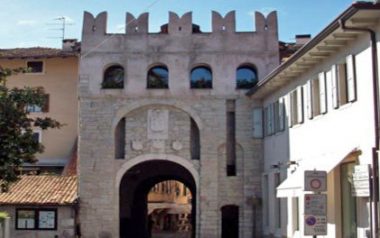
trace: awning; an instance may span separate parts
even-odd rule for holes
[[[360,151],[356,148],[349,152],[335,152],[322,154],[318,157],[305,159],[301,161],[295,171],[291,174],[277,187],[277,193],[276,197],[280,198],[283,197],[293,197],[298,196],[302,194],[304,189],[304,171],[309,170],[316,170],[330,172],[339,164],[346,158],[353,153]]]

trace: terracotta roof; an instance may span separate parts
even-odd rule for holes
[[[37,176],[21,176],[17,182],[11,184],[8,192],[0,193],[0,205],[14,204],[31,205],[69,205],[74,204],[77,197],[77,176],[64,176],[42,175]]]
[[[64,51],[61,49],[50,48],[38,47],[32,47],[30,48],[22,48],[4,49],[0,49],[0,59],[6,59],[27,58],[44,58],[63,57],[67,57],[74,56],[78,55],[78,51]]]

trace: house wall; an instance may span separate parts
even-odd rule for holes
[[[63,124],[62,129],[50,129],[42,132],[42,143],[45,147],[45,151],[37,156],[39,163],[64,165],[69,158],[77,136],[78,116],[77,89],[78,67],[78,59],[75,57],[69,57],[66,58],[30,59],[33,60],[42,60],[44,63],[44,73],[29,73],[16,75],[9,78],[7,82],[8,87],[22,87],[26,86],[35,87],[43,87],[49,96],[49,111],[46,113],[30,113],[31,118],[40,117],[50,117],[58,121]],[[11,68],[26,67],[27,60],[23,59],[0,59],[0,65],[5,68]]]
[[[240,64],[249,63],[256,66],[260,78],[267,74],[279,62],[278,53],[277,22],[275,13],[270,14],[267,19],[258,13],[256,20],[256,32],[237,33],[234,28],[235,21],[229,13],[225,20],[213,12],[213,32],[192,34],[191,14],[186,14],[180,18],[171,12],[167,34],[155,34],[147,33],[144,23],[141,19],[134,23],[140,26],[133,31],[115,35],[105,34],[106,13],[101,13],[96,18],[85,12],[82,42],[82,56],[80,64],[80,138],[79,143],[80,169],[81,225],[83,237],[95,237],[101,234],[108,234],[113,237],[119,237],[119,182],[129,165],[153,159],[170,159],[191,171],[197,184],[197,199],[196,237],[221,237],[221,207],[228,204],[239,206],[240,227],[240,237],[251,237],[254,228],[259,235],[261,224],[261,211],[254,211],[252,202],[254,198],[261,197],[262,141],[253,139],[249,129],[252,122],[252,109],[258,104],[245,97],[246,90],[237,90],[235,85],[236,69]],[[236,101],[237,176],[226,177],[226,101],[231,99]],[[168,127],[173,131],[155,147],[154,140],[147,135],[147,114],[151,109],[169,112]],[[114,151],[114,130],[119,120],[125,116],[127,121],[127,142],[136,137],[143,142],[140,151],[132,151],[130,142],[126,144],[126,155],[124,159],[115,160]],[[169,70],[169,89],[146,89],[146,77],[148,68],[156,63],[165,63]],[[192,68],[201,64],[209,65],[213,73],[213,89],[190,89],[189,73]],[[113,63],[122,65],[125,70],[124,89],[101,89],[102,76],[105,68]],[[191,160],[188,145],[190,117],[196,122],[200,130],[201,150],[201,160]],[[174,141],[180,141],[183,146],[175,152],[170,145]]]
[[[306,94],[304,94],[304,123],[291,127],[287,126],[285,131],[264,138],[264,165],[265,175],[269,176],[269,185],[263,185],[269,187],[269,199],[263,199],[268,202],[269,210],[269,224],[263,228],[266,234],[274,234],[278,237],[299,237],[303,235],[303,195],[299,195],[299,219],[300,229],[295,232],[294,223],[296,209],[292,204],[291,197],[281,199],[281,228],[277,228],[274,219],[277,214],[274,210],[276,199],[276,187],[273,181],[274,173],[280,172],[283,180],[297,169],[297,165],[286,166],[286,161],[296,161],[300,167],[306,167],[313,163],[318,171],[318,164],[322,164],[327,160],[336,160],[343,163],[344,157],[354,150],[359,149],[361,153],[350,156],[345,160],[356,159],[359,164],[371,164],[372,150],[375,144],[374,131],[373,94],[370,42],[367,35],[363,35],[357,39],[304,73],[288,84],[267,97],[263,101],[263,107],[285,96],[287,123],[289,125],[290,104],[289,93],[298,87],[306,84],[307,80],[318,77],[318,73],[326,71],[327,79],[327,98],[328,106],[326,114],[309,119],[307,115],[307,109]],[[343,105],[335,110],[332,105],[331,66],[342,60],[349,54],[354,54],[356,58],[356,65],[357,101]],[[340,171],[339,165],[328,174],[328,237],[341,237],[341,213],[340,206],[341,201],[340,190]],[[358,237],[366,237],[366,232],[369,228],[369,221],[368,198],[357,198]],[[271,165],[282,163],[281,168],[274,169]]]
[[[44,238],[51,237],[74,238],[74,210],[71,206],[48,207],[49,208],[57,208],[57,230],[16,230],[16,208],[42,208],[44,207],[26,206],[9,206],[6,205],[1,207],[1,210],[7,212],[10,217],[10,238]]]

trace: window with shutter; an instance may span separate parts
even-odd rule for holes
[[[269,105],[268,110],[269,108],[268,113],[268,125],[269,135],[272,135],[274,132],[274,107],[273,103]]]
[[[304,110],[303,93],[303,88],[302,86],[297,89],[297,121],[299,124],[303,123],[304,119]]]
[[[313,118],[314,110],[313,111],[314,107],[313,102],[314,102],[313,93],[314,90],[313,85],[313,81],[315,80],[308,80],[306,86],[306,101],[307,115],[309,119],[311,119]]]
[[[284,98],[280,98],[279,101],[279,106],[278,111],[279,109],[278,116],[279,114],[278,122],[279,124],[278,125],[279,131],[284,131],[285,129],[285,100]]]
[[[346,57],[346,64],[347,76],[346,74],[347,82],[347,98],[348,102],[352,102],[356,100],[356,86],[355,67],[355,59],[353,55],[350,55]]]
[[[254,108],[253,111],[253,138],[262,138],[263,136],[263,109],[261,108]]]
[[[339,106],[340,106],[347,103],[348,102],[347,99],[347,65],[346,63],[342,63],[337,65],[337,69],[338,95],[338,100]]]
[[[353,55],[348,55],[344,61],[338,64],[333,66],[332,71],[332,75],[333,97],[333,104],[334,108],[338,108],[338,107],[347,103],[355,101],[357,96],[356,91],[355,65],[355,59]]]
[[[334,109],[338,108],[339,107],[338,98],[338,90],[337,73],[337,66],[335,65],[333,65],[331,71],[331,75],[332,93],[332,104]]]
[[[45,94],[43,97],[43,99],[44,101],[42,106],[34,104],[30,104],[26,106],[26,111],[32,113],[36,113],[45,112],[45,113],[49,111],[49,94]]]
[[[312,92],[311,90],[312,98],[312,109],[313,117],[314,117],[321,114],[320,107],[320,89],[319,78],[316,78],[311,81],[311,86]]]
[[[298,94],[297,90],[294,90],[290,95],[290,106],[291,126],[298,124],[298,110],[297,105],[298,105],[297,101],[298,99],[297,94]]]
[[[327,102],[326,85],[326,73],[324,72],[320,73],[319,73],[318,77],[319,83],[319,109],[321,114],[325,114],[327,111]]]
[[[45,112],[49,112],[49,104],[50,98],[49,94],[45,94],[44,97],[44,104],[42,108],[42,111]]]
[[[273,103],[274,113],[273,119],[274,123],[274,133],[276,133],[280,131],[279,128],[279,101],[277,101]]]

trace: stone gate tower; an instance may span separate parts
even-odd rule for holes
[[[230,12],[224,18],[218,12],[212,12],[212,32],[203,33],[198,25],[193,24],[190,11],[181,17],[169,12],[169,23],[162,26],[159,33],[148,33],[148,14],[144,13],[137,18],[127,13],[125,34],[106,34],[107,13],[103,12],[95,17],[86,11],[84,18],[80,67],[80,122],[79,151],[80,161],[79,172],[80,176],[79,193],[81,202],[80,219],[82,237],[124,237],[143,238],[148,236],[146,230],[147,192],[155,183],[168,179],[174,179],[184,183],[192,192],[192,237],[215,238],[222,237],[252,237],[254,232],[260,234],[261,224],[260,191],[262,164],[262,142],[252,138],[252,111],[256,104],[245,96],[246,90],[271,71],[279,62],[278,48],[277,17],[274,11],[266,17],[256,12],[256,32],[235,32],[235,12]],[[233,229],[231,234],[224,228],[226,224]]]

